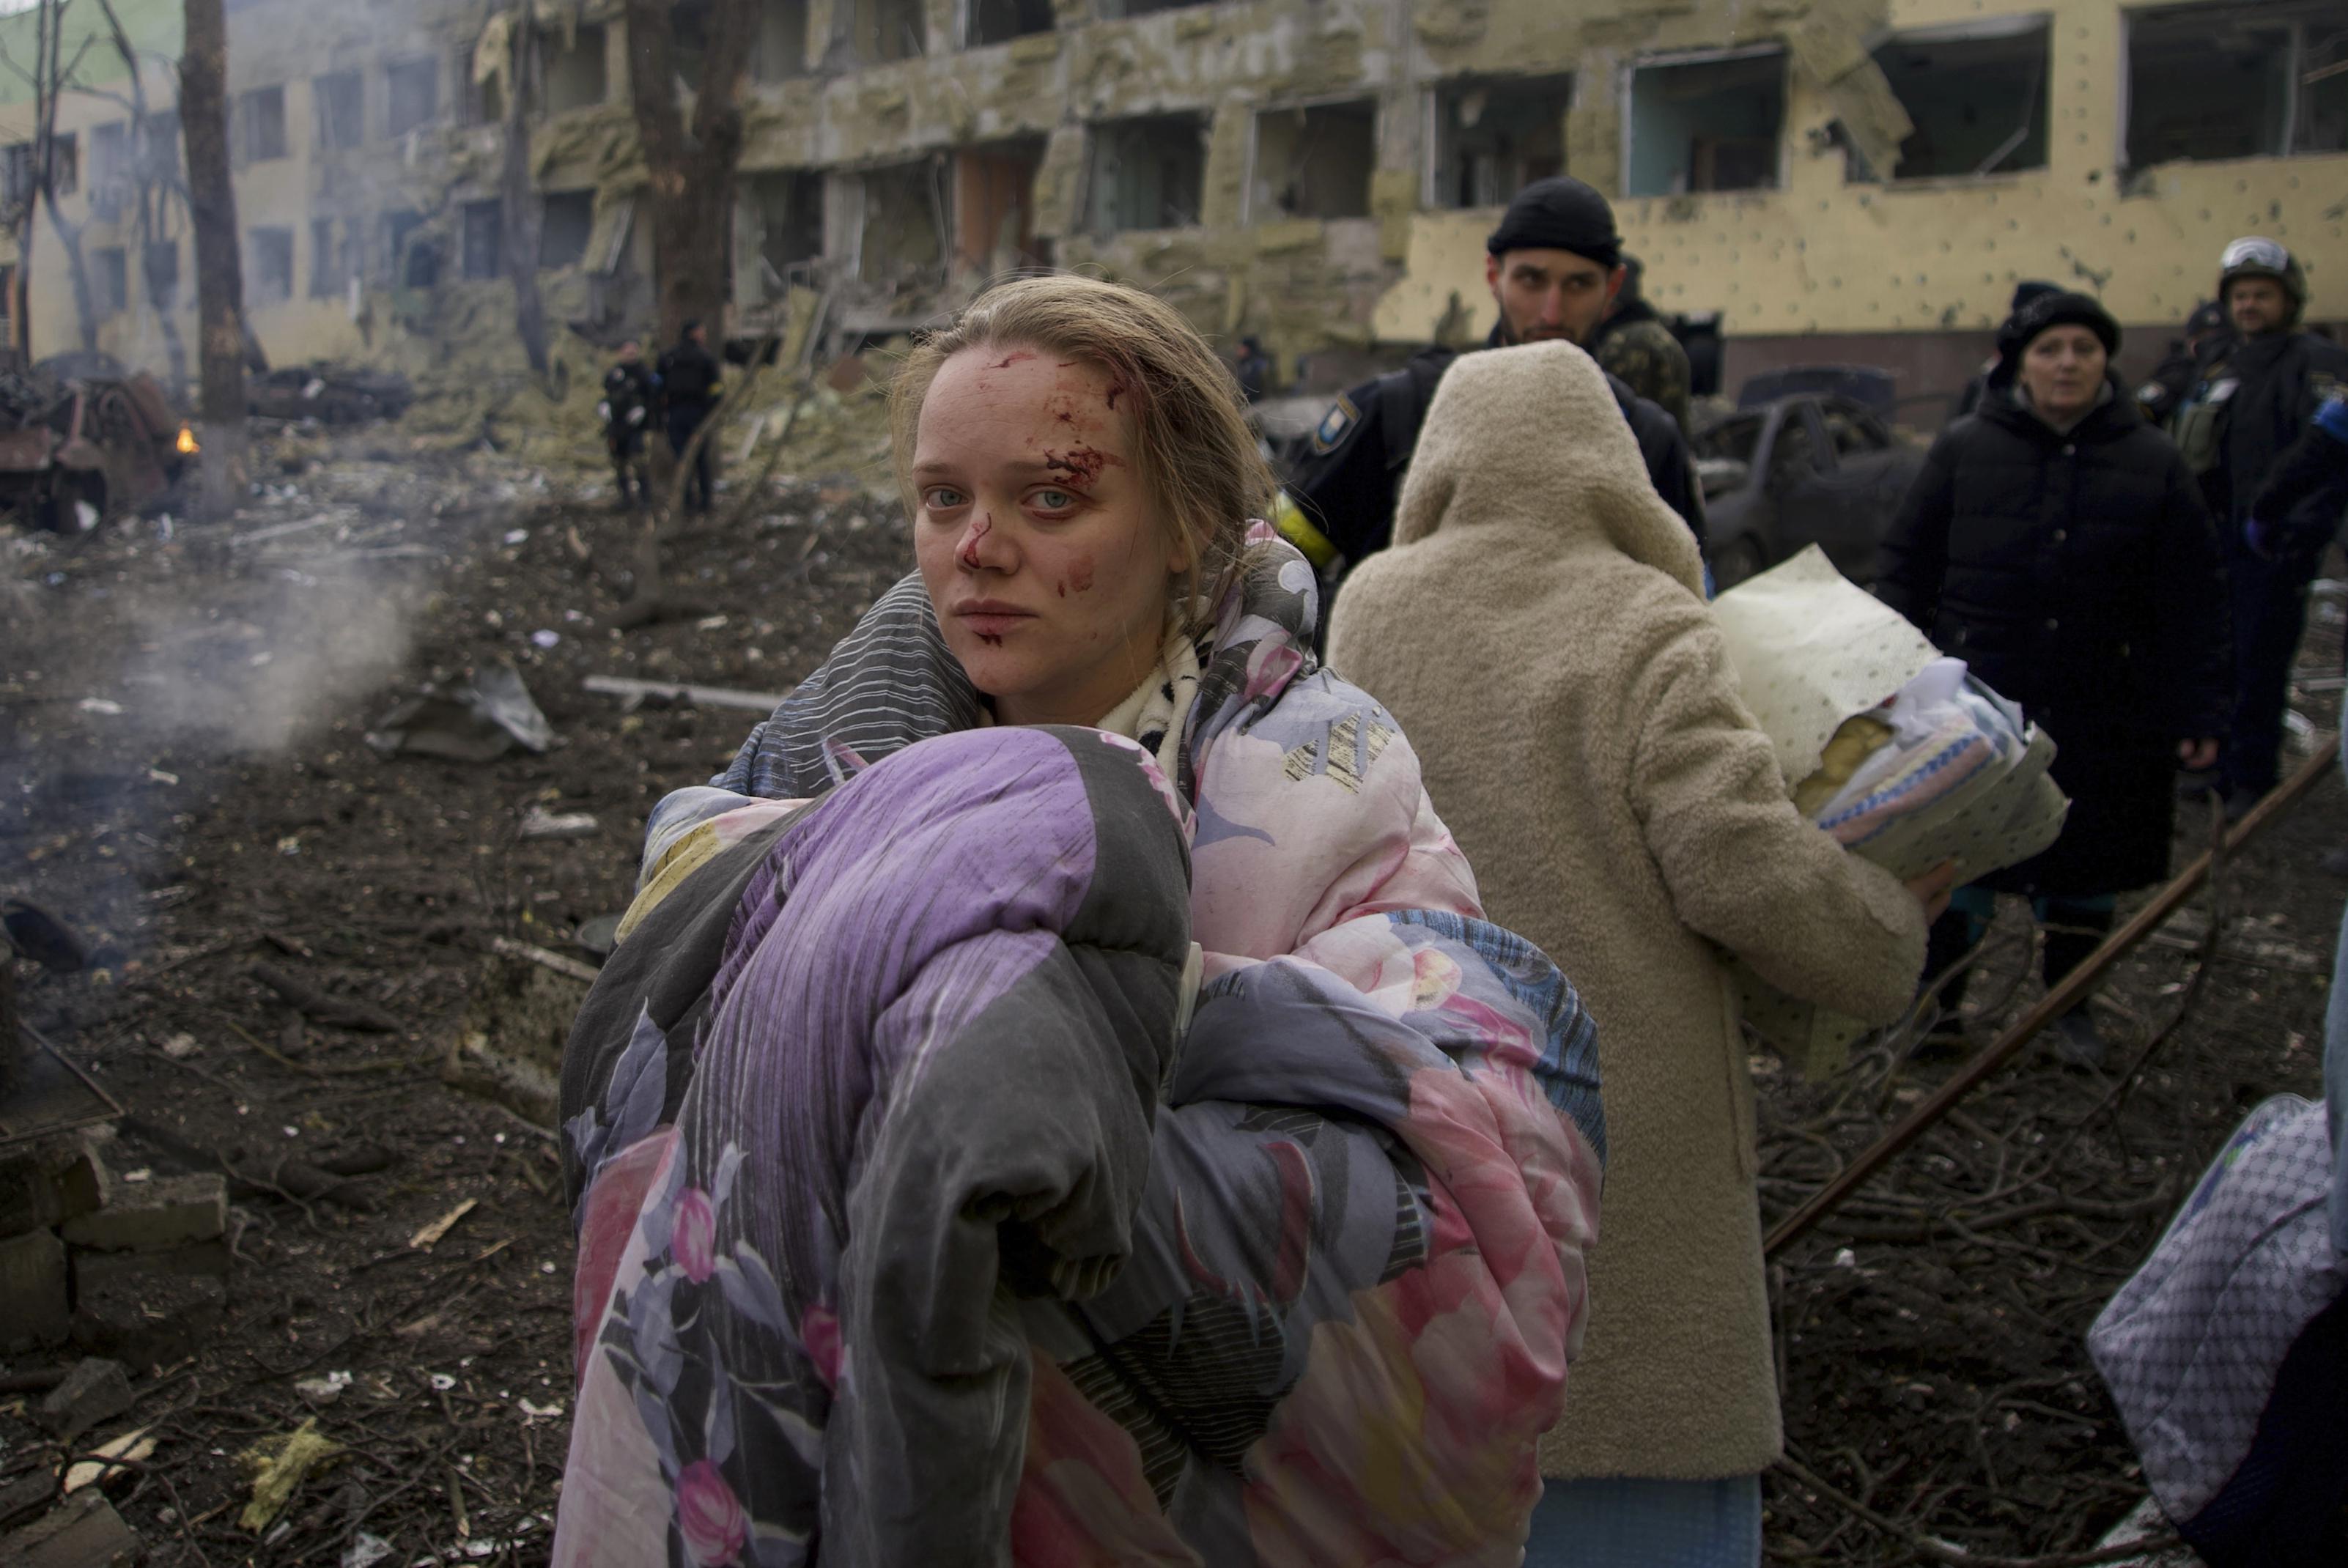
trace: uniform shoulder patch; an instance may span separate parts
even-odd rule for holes
[[[1348,395],[1340,395],[1313,433],[1313,446],[1316,453],[1325,454],[1334,450],[1343,441],[1347,432],[1360,420],[1360,414]]]

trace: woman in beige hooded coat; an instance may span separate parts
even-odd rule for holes
[[[1355,569],[1334,613],[1330,665],[1384,702],[1416,741],[1431,796],[1474,865],[1488,911],[1545,948],[1580,989],[1599,1028],[1610,1150],[1599,1240],[1590,1264],[1591,1317],[1560,1423],[1541,1444],[1548,1494],[1535,1515],[1528,1567],[1564,1561],[1617,1568],[1758,1561],[1761,1471],[1782,1452],[1756,1204],[1752,1091],[1726,958],[1737,955],[1784,991],[1875,1022],[1894,1020],[1908,1003],[1922,960],[1927,902],[1944,897],[1945,876],[1910,887],[1844,851],[1796,812],[1768,742],[1737,696],[1691,535],[1655,494],[1600,372],[1578,348],[1557,342],[1462,356],[1434,396],[1398,511],[1394,546]]]

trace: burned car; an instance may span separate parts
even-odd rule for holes
[[[0,373],[0,506],[40,527],[67,532],[87,530],[107,515],[142,510],[166,500],[197,452],[192,435],[173,411],[159,383],[142,372],[60,377],[46,365],[29,373]]]
[[[1820,546],[1841,574],[1862,585],[1873,581],[1879,541],[1923,463],[1923,451],[1899,439],[1878,412],[1845,395],[1799,391],[1737,410],[1699,429],[1690,442],[1705,499],[1712,569],[1717,588],[1725,590],[1813,544]]]
[[[256,416],[298,423],[314,421],[326,425],[347,425],[400,417],[414,400],[413,388],[407,377],[396,373],[320,363],[263,371],[247,376],[248,412]]]

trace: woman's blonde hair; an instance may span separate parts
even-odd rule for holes
[[[919,499],[911,474],[922,405],[942,364],[965,350],[1025,348],[1098,366],[1122,392],[1111,404],[1128,416],[1133,436],[1132,469],[1161,525],[1171,528],[1183,544],[1187,567],[1178,580],[1179,604],[1193,623],[1205,610],[1201,597],[1238,558],[1249,519],[1267,515],[1277,486],[1246,418],[1235,376],[1187,320],[1165,302],[1138,289],[1078,275],[1056,274],[1007,281],[983,294],[949,324],[922,337],[891,383],[891,411],[895,473],[908,511],[918,514]]]

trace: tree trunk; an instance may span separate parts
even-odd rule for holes
[[[539,79],[538,33],[525,11],[510,32],[510,48],[500,186],[503,252],[515,296],[516,325],[532,371],[543,378],[549,368],[548,334],[543,305],[538,284],[542,225],[539,201],[531,176],[527,85]]]
[[[624,14],[629,43],[631,101],[645,155],[659,303],[658,335],[663,344],[675,341],[686,319],[704,319],[720,339],[726,300],[736,166],[744,139],[741,92],[758,20],[757,0],[713,0],[706,19],[706,46],[690,128],[683,118],[671,43],[671,0],[625,0]]]
[[[227,50],[223,0],[184,0],[184,42],[180,70],[180,111],[190,181],[199,302],[200,414],[204,513],[221,518],[235,509],[246,488],[248,470],[242,276],[229,150],[225,91]]]

